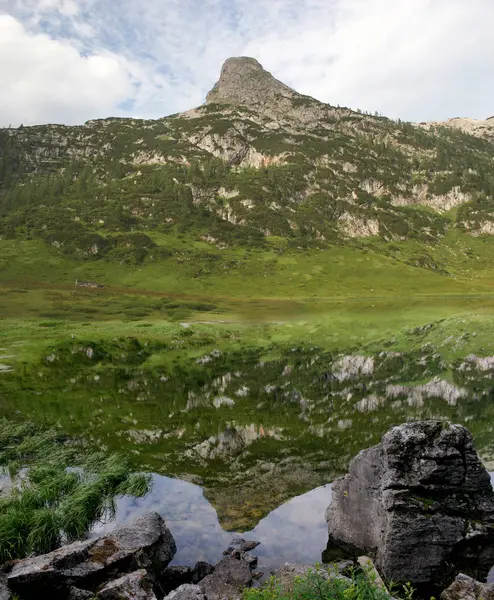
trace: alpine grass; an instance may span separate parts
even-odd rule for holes
[[[375,580],[375,575],[371,569],[350,568],[343,577],[334,566],[317,565],[313,568],[309,568],[305,575],[296,577],[287,584],[273,575],[262,587],[249,589],[244,592],[243,600],[389,600],[400,597],[404,600],[412,600],[413,590],[410,585],[406,585],[399,589],[392,586],[389,591]]]
[[[91,450],[84,442],[69,439],[53,429],[45,430],[31,423],[17,424],[3,418],[0,422],[0,467],[2,471],[4,492],[0,497],[0,562],[51,551],[66,542],[70,542],[84,537],[96,522],[113,518],[115,511],[115,499],[122,495],[144,496],[150,487],[150,476],[133,471],[129,459],[122,455]]]

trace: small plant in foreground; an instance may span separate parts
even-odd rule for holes
[[[324,567],[317,564],[313,569],[309,569],[304,576],[298,576],[288,585],[275,577],[271,577],[263,587],[259,588],[246,590],[244,594],[244,600],[390,600],[391,596],[385,589],[374,582],[370,571],[358,569],[350,569],[348,577],[342,576],[334,566]],[[411,600],[413,593],[411,585],[403,586],[403,594],[397,594],[407,600]]]
[[[0,498],[0,562],[51,551],[66,541],[70,542],[84,537],[95,522],[113,517],[115,512],[115,498],[120,495],[142,496],[148,492],[150,481],[149,476],[134,472],[128,459],[120,455],[91,451],[86,446],[63,437],[54,430],[44,430],[32,424],[18,424],[2,419],[0,423],[0,465],[6,486],[10,486],[9,492]]]

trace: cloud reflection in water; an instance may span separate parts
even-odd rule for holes
[[[154,474],[152,491],[144,498],[123,497],[117,501],[117,515],[114,521],[95,527],[94,534],[99,535],[110,531],[119,525],[129,522],[142,513],[153,510],[161,514],[166,521],[176,541],[178,551],[172,564],[193,565],[198,559],[214,563],[221,558],[222,552],[237,534],[224,531],[219,523],[215,509],[204,496],[201,487],[184,481]],[[329,484],[292,499],[279,507],[263,518],[251,532],[241,533],[242,537],[260,540],[261,544],[256,550],[256,554],[267,563],[274,565],[290,561],[310,564],[321,560],[321,554],[327,543],[327,528],[324,518],[324,512],[331,499],[331,487]]]

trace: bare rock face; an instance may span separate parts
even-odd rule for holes
[[[212,103],[249,105],[264,104],[296,95],[295,91],[273,77],[256,59],[247,57],[227,58],[222,68],[219,80],[208,94],[206,100],[208,104]]]
[[[436,421],[426,421],[405,424],[394,428],[384,435],[380,444],[359,453],[351,463],[348,474],[334,482],[332,501],[326,512],[330,541],[372,554],[379,570],[388,581],[410,582],[414,585],[447,585],[461,569],[482,580],[494,562],[494,495],[489,476],[476,453],[470,432],[462,426]]]
[[[172,559],[176,552],[176,546],[171,533],[158,513],[150,512],[139,517],[131,523],[116,530],[108,536],[93,540],[80,541],[63,547],[48,554],[25,559],[15,564],[7,578],[8,587],[22,598],[40,597],[44,594],[51,598],[64,597],[69,586],[92,591],[105,582],[117,578],[122,574],[144,568],[151,578],[159,575]]]
[[[487,584],[481,583],[470,577],[463,574],[459,574],[454,581],[440,596],[441,600],[494,600],[494,584]]]

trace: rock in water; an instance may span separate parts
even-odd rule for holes
[[[441,593],[441,600],[494,600],[494,584],[483,584],[463,574],[459,574],[451,585]]]
[[[139,517],[128,525],[118,528],[108,536],[93,540],[80,541],[63,547],[48,554],[25,559],[16,563],[7,577],[8,587],[23,599],[46,597],[54,598],[66,596],[67,590],[70,586],[92,591],[105,582],[117,578],[122,574],[144,568],[150,577],[154,578],[159,575],[172,559],[176,552],[176,546],[171,533],[159,513],[151,512]]]
[[[335,481],[332,488],[332,502],[326,512],[330,541],[372,554],[379,570],[388,581],[426,585],[446,585],[461,570],[483,579],[494,562],[494,495],[489,476],[476,453],[470,432],[462,426],[436,421],[425,421],[401,425],[388,431],[378,445],[361,452],[352,461],[347,475]]]

